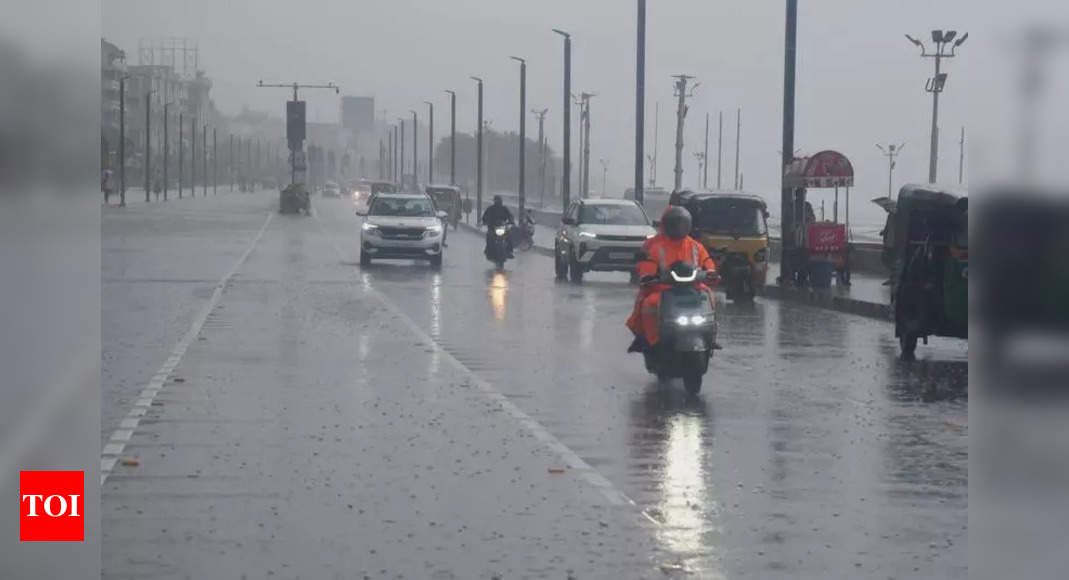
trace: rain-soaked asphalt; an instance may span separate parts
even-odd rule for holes
[[[961,341],[933,340],[912,363],[899,362],[891,325],[873,320],[763,299],[750,306],[719,304],[721,343],[700,396],[688,399],[679,384],[659,385],[625,349],[630,339],[623,325],[635,292],[621,274],[591,274],[582,286],[554,282],[550,258],[524,253],[497,275],[482,258],[480,236],[452,231],[442,271],[401,261],[358,267],[357,219],[346,200],[317,200],[315,218],[274,215],[163,386],[145,408],[103,489],[105,576],[242,577],[568,578],[659,578],[953,578],[966,576],[967,474],[967,353]],[[214,283],[231,269],[267,220],[273,196],[236,196],[104,213],[105,443],[210,298]],[[138,314],[108,315],[136,303]]]

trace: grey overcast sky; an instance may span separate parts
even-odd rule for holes
[[[103,0],[102,34],[128,51],[134,63],[139,39],[183,36],[199,43],[201,64],[214,79],[214,99],[221,110],[234,113],[244,105],[281,114],[285,91],[253,88],[256,81],[335,81],[346,94],[371,95],[392,120],[413,107],[423,114],[428,98],[447,105],[444,89],[458,90],[458,130],[471,131],[474,125],[474,74],[486,80],[486,116],[497,130],[518,128],[518,65],[507,57],[515,55],[528,59],[528,108],[549,107],[548,139],[560,151],[562,41],[550,30],[556,26],[573,34],[573,90],[598,93],[592,102],[592,190],[600,189],[600,158],[610,163],[609,189],[618,193],[632,181],[634,96],[635,2],[628,0],[409,0],[371,1],[183,0]],[[968,87],[988,85],[998,52],[986,30],[1029,19],[1030,3],[954,0],[800,0],[795,146],[804,154],[827,148],[843,151],[854,163],[857,185],[852,210],[860,221],[880,218],[881,211],[866,200],[886,192],[887,166],[875,143],[906,142],[895,176],[896,183],[926,180],[931,100],[922,88],[933,64],[902,36],[905,32],[928,41],[933,27],[971,31],[970,39],[943,69],[951,75],[940,105],[941,144],[940,181],[957,182],[959,132],[965,124],[969,133],[997,135],[1006,115],[991,115],[986,103],[1000,98]],[[742,169],[747,189],[777,200],[782,108],[784,4],[783,0],[652,0],[648,2],[647,49],[647,149],[653,149],[655,103],[660,102],[658,183],[672,186],[674,113],[671,74],[692,73],[701,84],[692,101],[685,132],[684,185],[696,185],[697,165],[692,153],[702,148],[705,112],[711,112],[710,181],[715,182],[716,113],[724,110],[723,184],[733,181],[735,109],[742,106]],[[326,122],[337,118],[338,98],[325,92],[308,92],[309,118]],[[1057,2],[1032,2],[1037,14],[1067,13]],[[439,136],[447,121],[437,115]],[[529,115],[529,134],[536,127]]]

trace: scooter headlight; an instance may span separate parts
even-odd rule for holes
[[[495,229],[495,234],[498,236],[504,236],[506,232],[506,229],[502,227],[499,227]]]

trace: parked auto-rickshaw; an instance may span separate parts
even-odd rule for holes
[[[446,221],[451,224],[454,230],[458,228],[461,214],[461,203],[460,191],[458,187],[445,185],[427,185],[425,191],[434,201],[439,211],[444,211],[447,215]]]
[[[304,184],[290,184],[280,191],[280,213],[285,214],[297,213],[303,210],[306,214],[310,213],[310,203],[309,192],[307,188]]]
[[[927,343],[928,335],[968,338],[968,197],[925,185],[907,185],[900,190],[894,215],[894,268],[892,276],[892,302],[895,324],[895,334],[899,341],[903,359],[913,358],[918,339]]]
[[[683,191],[673,193],[670,197],[670,204],[685,207],[691,213],[693,220],[693,237],[703,244],[715,261],[729,299],[739,301],[751,301],[756,292],[765,285],[768,266],[769,240],[767,225],[768,210],[765,202],[760,196],[736,192],[704,192]]]

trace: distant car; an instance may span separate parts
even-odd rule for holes
[[[321,194],[325,197],[330,197],[337,198],[341,197],[341,190],[338,184],[334,182],[326,182],[321,190]]]
[[[573,282],[581,282],[585,271],[616,271],[629,272],[633,282],[639,252],[644,242],[655,235],[656,231],[644,210],[634,200],[616,199],[586,199],[573,202],[562,218],[562,224],[555,238],[555,272],[557,279],[564,279],[569,276]]]
[[[360,243],[361,249],[360,262],[362,266],[370,265],[373,259],[391,258],[428,260],[432,267],[440,268],[443,260],[444,228],[442,221],[446,214],[437,210],[431,198],[422,194],[384,193],[375,195],[367,211],[358,213],[366,218],[361,226]]]

